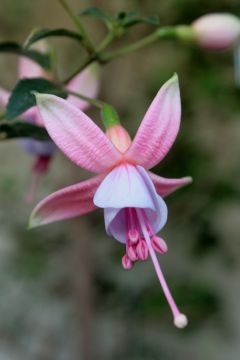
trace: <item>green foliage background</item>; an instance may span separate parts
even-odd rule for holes
[[[101,72],[102,85],[100,98],[116,107],[127,129],[134,135],[147,107],[163,82],[176,71],[180,79],[183,109],[182,126],[178,139],[171,152],[155,170],[160,175],[170,177],[193,175],[194,184],[168,197],[169,221],[162,234],[169,245],[169,253],[160,260],[177,302],[189,318],[189,327],[182,332],[173,328],[171,316],[155,276],[151,263],[138,264],[131,272],[124,272],[121,267],[122,246],[105,235],[101,211],[79,219],[60,223],[30,231],[26,231],[27,221],[31,208],[24,203],[24,195],[30,180],[31,158],[22,152],[16,141],[0,143],[0,335],[0,359],[47,359],[87,359],[88,353],[93,353],[92,358],[104,359],[155,360],[193,359],[234,360],[239,358],[240,315],[239,311],[240,195],[239,168],[240,134],[240,92],[234,83],[233,58],[231,51],[223,53],[213,53],[175,42],[161,42],[108,64]],[[133,0],[89,1],[71,0],[71,4],[77,12],[88,6],[99,6],[111,12],[123,10],[137,10],[144,15],[159,15],[162,25],[185,24],[208,12],[232,12],[240,17],[240,3],[235,0],[147,0]],[[0,40],[23,41],[34,27],[72,27],[57,1],[0,0]],[[69,162],[62,154],[58,153],[49,174],[42,180],[36,201],[59,188],[84,179],[89,176]],[[57,49],[59,73],[64,77],[78,65],[82,55],[78,45],[70,41],[58,39],[51,42]],[[12,55],[0,55],[0,85],[11,89],[16,81],[17,58]],[[96,19],[83,19],[96,42],[104,35],[104,28]],[[118,44],[136,39],[149,32],[149,25],[140,25]],[[100,114],[92,108],[89,113],[100,125]]]

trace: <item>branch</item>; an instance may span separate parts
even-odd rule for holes
[[[82,43],[85,48],[89,54],[95,53],[94,52],[95,50],[93,45],[81,22],[79,18],[73,11],[69,5],[66,0],[58,0],[66,12],[72,20],[79,32],[82,36]]]

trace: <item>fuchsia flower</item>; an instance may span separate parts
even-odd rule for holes
[[[55,145],[53,141],[40,141],[28,138],[19,140],[20,145],[26,152],[34,156],[35,158],[32,169],[32,180],[26,199],[30,204],[33,200],[40,175],[47,172],[53,154],[55,150]],[[67,84],[66,89],[74,92],[78,92],[84,95],[92,98],[96,98],[99,88],[99,83],[97,73],[93,67],[90,67],[78,75],[71,81]],[[51,74],[46,72],[36,63],[25,57],[20,57],[18,69],[18,75],[19,79],[28,78],[33,78],[42,77],[51,80]],[[43,122],[36,106],[34,106],[22,114],[21,118],[27,122],[44,127],[44,122]],[[82,110],[86,110],[89,106],[89,104],[81,99],[71,95],[67,100]],[[0,106],[6,106],[7,104],[11,93],[0,87]],[[37,50],[47,52],[46,43],[40,42],[42,46]]]
[[[30,226],[34,227],[84,214],[103,207],[106,231],[108,235],[112,236],[126,246],[126,252],[122,259],[122,264],[125,269],[130,269],[136,261],[145,261],[150,253],[156,272],[172,311],[175,325],[180,328],[184,327],[187,323],[187,317],[179,311],[170,292],[159,265],[156,252],[163,254],[168,250],[165,241],[156,235],[165,225],[167,218],[167,207],[163,198],[177,189],[191,182],[192,178],[169,179],[158,176],[148,170],[160,162],[166,155],[174,142],[178,132],[180,123],[181,109],[178,79],[176,74],[161,88],[148,110],[133,141],[124,128],[120,124],[116,124],[108,128],[106,136],[93,122],[87,115],[66,101],[53,95],[41,94],[36,95],[39,110],[47,130],[55,143],[75,164],[99,175],[90,179],[55,192],[39,203],[31,215]]]

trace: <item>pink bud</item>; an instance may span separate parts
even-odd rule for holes
[[[139,232],[135,229],[131,229],[130,231],[129,229],[128,236],[128,237],[130,241],[132,244],[136,244],[138,242],[139,236]]]
[[[165,241],[161,238],[157,236],[154,236],[152,239],[152,245],[155,251],[161,254],[165,254],[168,250],[168,247]]]
[[[119,151],[123,153],[128,149],[131,143],[131,139],[128,133],[121,125],[117,124],[118,125],[114,125],[107,129],[106,134],[107,136]]]
[[[232,47],[240,38],[240,19],[233,15],[226,13],[217,13],[205,15],[193,22],[192,27],[196,35],[197,43],[201,46],[205,48],[216,50],[223,50]]]
[[[138,260],[138,256],[134,247],[132,246],[128,246],[127,249],[127,254],[130,260],[134,262],[134,261]]]
[[[136,251],[138,256],[140,260],[144,261],[147,260],[148,256],[148,250],[147,245],[145,241],[145,240],[140,239],[136,247]]]
[[[133,267],[133,263],[132,262],[126,254],[122,257],[122,265],[125,270],[129,270]]]

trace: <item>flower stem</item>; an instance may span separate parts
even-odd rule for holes
[[[68,77],[63,81],[63,84],[67,84],[71,80],[79,73],[83,70],[89,65],[93,62],[96,61],[101,64],[106,63],[118,57],[122,56],[140,49],[160,39],[179,39],[183,38],[182,34],[183,33],[179,31],[180,27],[165,27],[158,29],[154,32],[140,40],[118,50],[106,52],[106,53],[103,52],[106,47],[110,44],[115,37],[114,32],[110,32],[102,42],[97,49],[96,52],[91,55]],[[189,33],[189,39],[192,33],[190,29],[185,30],[185,39],[188,30]]]
[[[93,45],[82,24],[79,18],[73,11],[66,0],[58,0],[66,12],[72,20],[79,32],[82,36],[82,43],[85,48],[89,54],[94,53],[95,50]]]
[[[76,92],[70,91],[68,89],[64,89],[64,91],[65,91],[70,95],[72,95],[86,101],[87,102],[92,105],[100,109],[102,109],[106,104],[106,103],[100,100],[94,99],[91,98]]]
[[[187,318],[184,314],[180,313],[180,312],[175,302],[167,284],[160,266],[156,255],[151,243],[150,237],[146,226],[143,214],[143,210],[142,210],[138,208],[136,210],[140,226],[148,248],[154,267],[159,281],[167,301],[171,309],[174,319],[174,323],[176,327],[180,328],[184,328],[187,324]]]
[[[101,55],[101,59],[103,62],[107,62],[121,56],[125,55],[129,53],[140,49],[160,39],[173,39],[177,37],[177,32],[175,27],[165,27],[157,30],[149,35],[138,41],[128,46],[122,48],[118,50],[112,51]]]
[[[77,75],[82,71],[89,65],[95,61],[96,61],[96,58],[92,57],[90,57],[86,59],[73,73],[62,81],[63,84],[67,84]]]
[[[97,48],[96,51],[98,53],[102,52],[105,48],[107,48],[114,39],[115,37],[115,35],[113,31],[109,31],[109,32]]]

